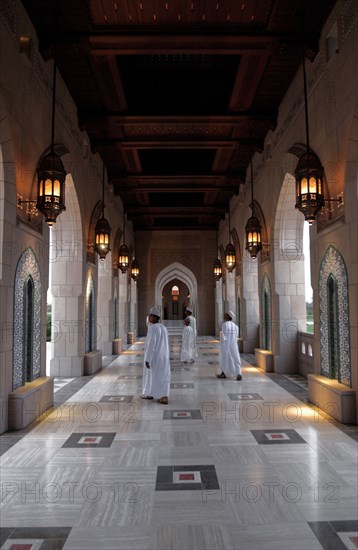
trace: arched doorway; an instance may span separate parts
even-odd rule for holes
[[[184,320],[186,306],[190,304],[190,293],[187,285],[178,279],[173,279],[164,286],[162,294],[162,316],[163,320]]]
[[[164,294],[164,290],[167,286],[171,290],[173,286],[178,286],[180,295],[181,291],[183,295],[183,299],[181,303],[181,308],[190,303],[193,309],[193,313],[197,321],[197,327],[198,325],[198,319],[200,316],[200,311],[198,311],[197,296],[197,281],[193,272],[182,264],[178,262],[174,262],[162,270],[157,276],[155,284],[155,303],[161,310],[163,318],[164,310],[164,302],[163,298]],[[178,320],[182,320],[181,312],[178,311]],[[168,310],[166,315],[169,315]]]

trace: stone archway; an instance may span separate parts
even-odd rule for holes
[[[294,168],[297,163],[297,157],[289,151],[284,160],[284,170],[281,188],[277,203],[274,220],[273,242],[272,251],[274,263],[272,277],[272,350],[274,354],[275,372],[281,373],[297,371],[297,333],[306,330],[305,276],[305,261],[303,251],[303,231],[304,217],[295,208],[295,180],[293,174]]]
[[[198,294],[197,287],[197,281],[193,272],[182,264],[178,262],[174,262],[162,270],[158,275],[155,282],[155,304],[161,308],[162,304],[162,292],[167,283],[175,279],[177,279],[182,282],[188,287],[190,294],[190,302],[194,311],[194,315],[196,318],[198,324],[198,318],[200,314],[197,310],[197,298]]]

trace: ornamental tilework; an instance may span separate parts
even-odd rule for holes
[[[262,282],[261,289],[261,325],[262,329],[261,334],[261,340],[260,344],[261,348],[268,350],[272,350],[271,325],[272,317],[271,310],[272,312],[271,303],[271,288],[269,278],[265,272]]]
[[[338,326],[334,327],[338,331],[339,351],[339,367],[341,378],[341,382],[347,386],[351,386],[350,344],[349,329],[348,279],[346,269],[343,258],[335,247],[330,246],[326,252],[321,265],[319,275],[319,307],[320,317],[319,321],[320,327],[321,375],[330,377],[329,335],[329,325],[328,321],[329,309],[328,302],[329,298],[328,289],[328,280],[330,276],[333,276],[337,283],[338,303]]]
[[[31,361],[32,365],[32,375],[33,379],[39,378],[40,374],[41,318],[41,280],[40,271],[37,259],[32,249],[29,247],[23,253],[20,258],[16,269],[14,291],[14,335],[13,358],[13,389],[18,388],[25,384],[26,376],[24,370],[24,352],[25,316],[24,312],[25,304],[25,292],[24,287],[30,276],[34,286],[34,306],[32,314],[33,326],[32,357]]]

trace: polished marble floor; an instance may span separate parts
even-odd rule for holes
[[[252,356],[243,356],[243,381],[217,379],[219,353],[218,340],[200,336],[198,343],[199,358],[191,365],[180,364],[180,337],[171,337],[172,376],[169,405],[141,399],[143,339],[126,349],[122,355],[105,358],[103,369],[94,376],[56,381],[56,407],[46,417],[20,432],[9,432],[0,437],[1,455],[0,549],[163,550],[342,550],[358,548],[357,455],[357,427],[341,425],[307,403],[307,392],[304,385],[279,375],[265,373],[253,365]]]

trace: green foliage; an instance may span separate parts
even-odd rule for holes
[[[313,302],[306,302],[306,332],[313,334],[314,332],[314,327],[313,308]]]

